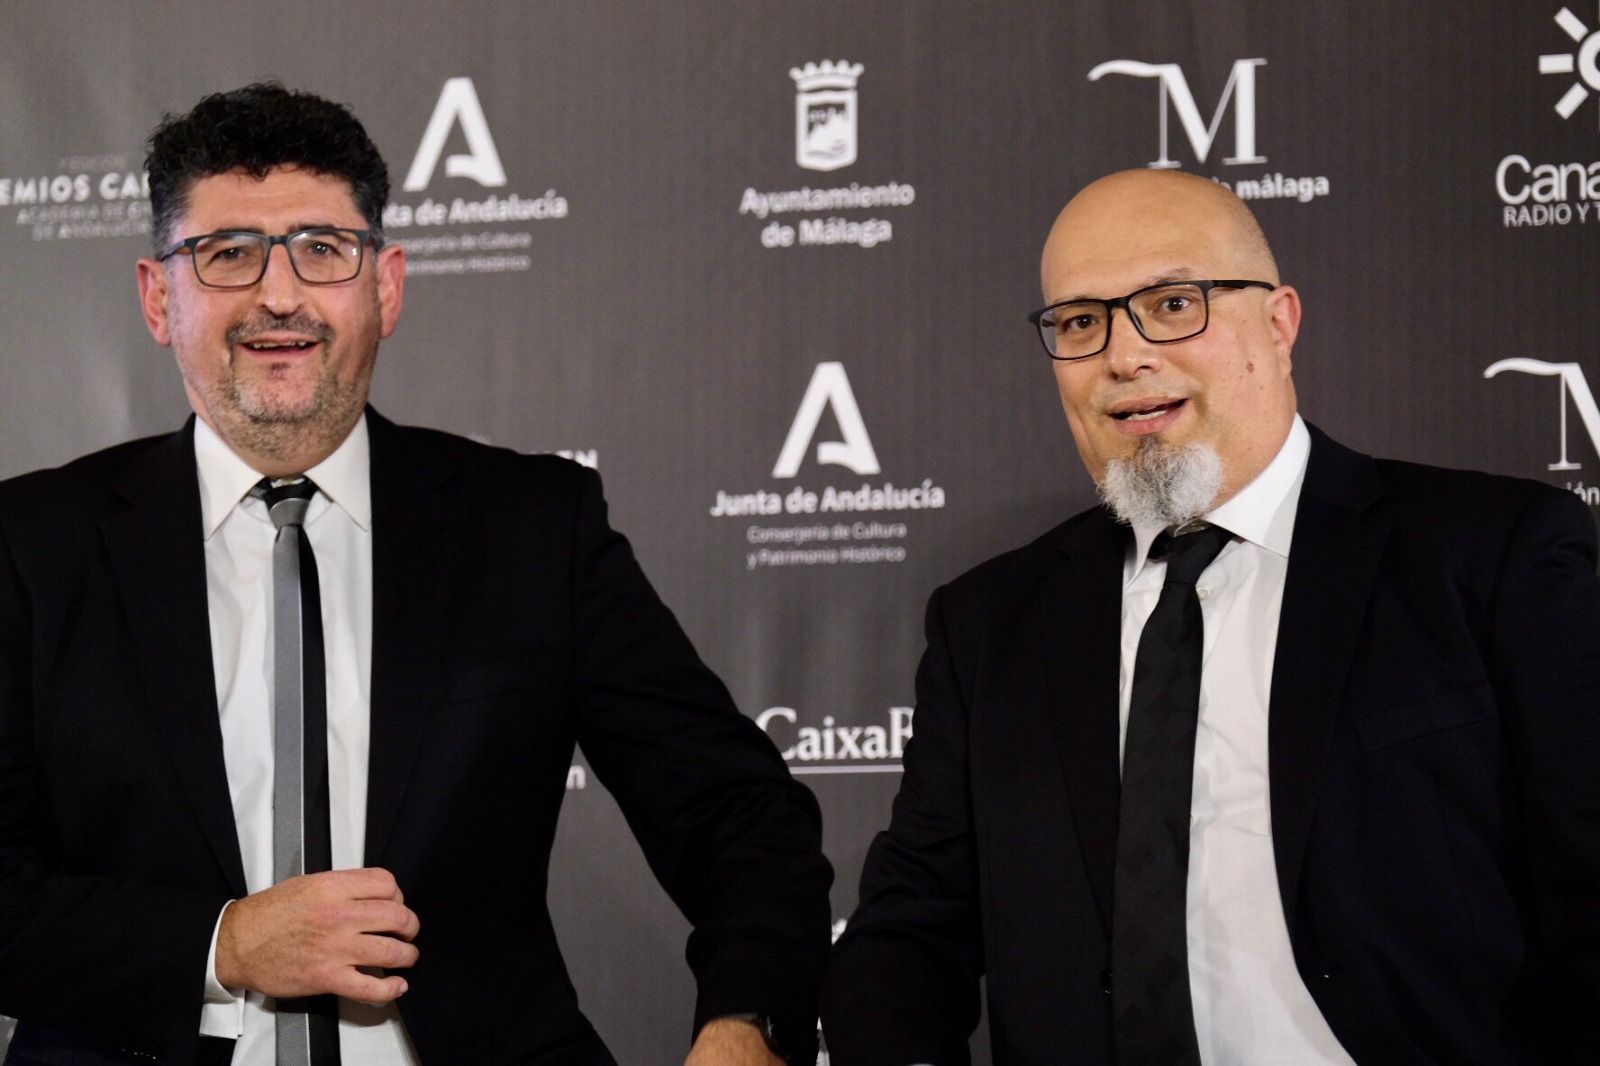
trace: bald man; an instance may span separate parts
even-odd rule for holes
[[[1539,483],[1374,459],[1348,450],[1299,419],[1290,362],[1302,311],[1249,210],[1217,183],[1179,173],[1147,170],[1112,175],[1088,186],[1062,210],[1043,249],[1040,329],[1072,436],[1104,502],[936,591],[927,610],[928,647],[917,675],[916,730],[889,828],[872,843],[858,908],[837,946],[824,993],[823,1024],[834,1066],[965,1064],[984,977],[995,1066],[1042,1063],[1516,1063],[1600,1060],[1600,600],[1594,525],[1579,500]]]

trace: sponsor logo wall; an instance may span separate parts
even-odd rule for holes
[[[1544,20],[1528,19],[1539,52],[1535,60],[1524,52],[1521,85],[1526,140],[1501,156],[1493,172],[1493,187],[1501,204],[1498,222],[1525,246],[1540,239],[1535,231],[1569,233],[1576,259],[1559,272],[1564,282],[1594,278],[1593,232],[1586,228],[1600,223],[1600,122],[1592,97],[1600,88],[1600,10],[1561,7]],[[1542,423],[1540,433],[1521,450],[1528,456],[1514,471],[1553,482],[1573,492],[1593,508],[1600,508],[1600,479],[1595,468],[1600,451],[1600,412],[1589,384],[1596,372],[1596,331],[1578,324],[1566,327],[1558,318],[1547,335],[1529,334],[1533,342],[1509,347],[1483,369],[1483,377],[1526,400],[1542,392],[1544,418],[1517,421],[1518,425]]]
[[[1037,0],[1006,5],[690,4],[655,10],[611,0],[575,7],[355,3],[316,13],[281,5],[106,12],[81,0],[15,5],[0,36],[0,308],[0,477],[63,462],[90,449],[175,427],[187,412],[168,353],[149,342],[134,305],[131,262],[150,246],[142,142],[162,112],[187,109],[201,93],[272,75],[352,104],[386,154],[393,188],[384,231],[408,250],[407,304],[398,333],[383,346],[374,400],[386,414],[526,451],[556,451],[603,471],[613,517],[708,660],[822,804],[837,878],[835,919],[847,917],[870,836],[886,822],[916,718],[913,684],[927,594],[979,560],[1030,539],[1093,501],[1026,313],[1038,305],[1037,250],[1056,209],[1083,182],[1118,167],[1179,168],[1221,182],[1251,202],[1308,309],[1295,363],[1306,416],[1346,442],[1379,454],[1539,478],[1600,507],[1600,332],[1591,297],[1600,266],[1600,4],[1471,0],[1443,19],[1426,5],[1322,4],[1291,15],[1265,4],[1090,0],[1071,9]],[[579,755],[571,772],[549,894],[583,1006],[624,1063],[679,1063],[694,992],[681,958],[686,925],[655,887],[600,779]],[[307,65],[304,41],[351,42],[343,63]]]

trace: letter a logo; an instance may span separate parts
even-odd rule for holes
[[[772,473],[773,478],[791,478],[796,476],[808,445],[812,440],[825,408],[831,406],[844,440],[819,442],[815,453],[819,464],[843,465],[859,475],[877,475],[880,467],[842,362],[825,362],[817,365]]]
[[[452,126],[459,122],[470,150],[469,154],[452,154],[445,159],[445,172],[448,176],[469,178],[486,187],[498,187],[506,184],[506,177],[471,79],[466,76],[448,79],[444,86],[402,187],[407,191],[420,191],[428,186]]]

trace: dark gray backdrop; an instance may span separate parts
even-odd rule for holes
[[[1600,376],[1592,289],[1600,256],[1600,8],[1586,0],[1433,4],[1014,0],[1003,5],[852,2],[524,3],[175,4],[29,0],[0,10],[0,477],[177,425],[187,413],[169,352],[150,343],[135,307],[132,261],[147,250],[141,143],[163,111],[184,111],[203,93],[270,76],[351,104],[388,158],[396,191],[387,236],[409,242],[413,268],[401,330],[383,348],[374,401],[386,414],[530,450],[569,450],[604,473],[615,519],[704,654],[819,794],[837,878],[835,918],[849,914],[865,846],[889,813],[927,592],[982,558],[1027,539],[1092,501],[1025,313],[1038,304],[1037,250],[1055,210],[1079,185],[1109,170],[1165,160],[1247,192],[1307,308],[1296,371],[1305,414],[1345,442],[1372,452],[1546,479],[1600,503],[1600,418],[1588,389]],[[551,901],[583,1004],[623,1062],[676,1063],[687,1044],[693,987],[681,960],[685,924],[654,886],[611,801],[578,765],[552,863]],[[774,470],[820,364],[821,410],[792,474]],[[445,139],[420,189],[402,188],[439,108]],[[840,60],[855,79],[803,94],[789,71]],[[796,143],[797,104],[818,133],[823,168]],[[780,509],[778,514],[713,514],[721,494]]]

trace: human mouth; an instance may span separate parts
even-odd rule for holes
[[[298,312],[286,315],[253,315],[234,324],[227,332],[225,339],[229,346],[266,360],[284,360],[303,357],[331,340],[331,331],[326,325],[308,314]]]
[[[1120,402],[1109,409],[1108,414],[1116,423],[1119,431],[1129,435],[1139,436],[1164,430],[1174,423],[1188,403],[1187,398],[1151,397]]]
[[[306,352],[317,346],[321,341],[317,338],[298,336],[258,336],[239,342],[240,347],[257,354],[268,356],[279,356],[292,355]]]

